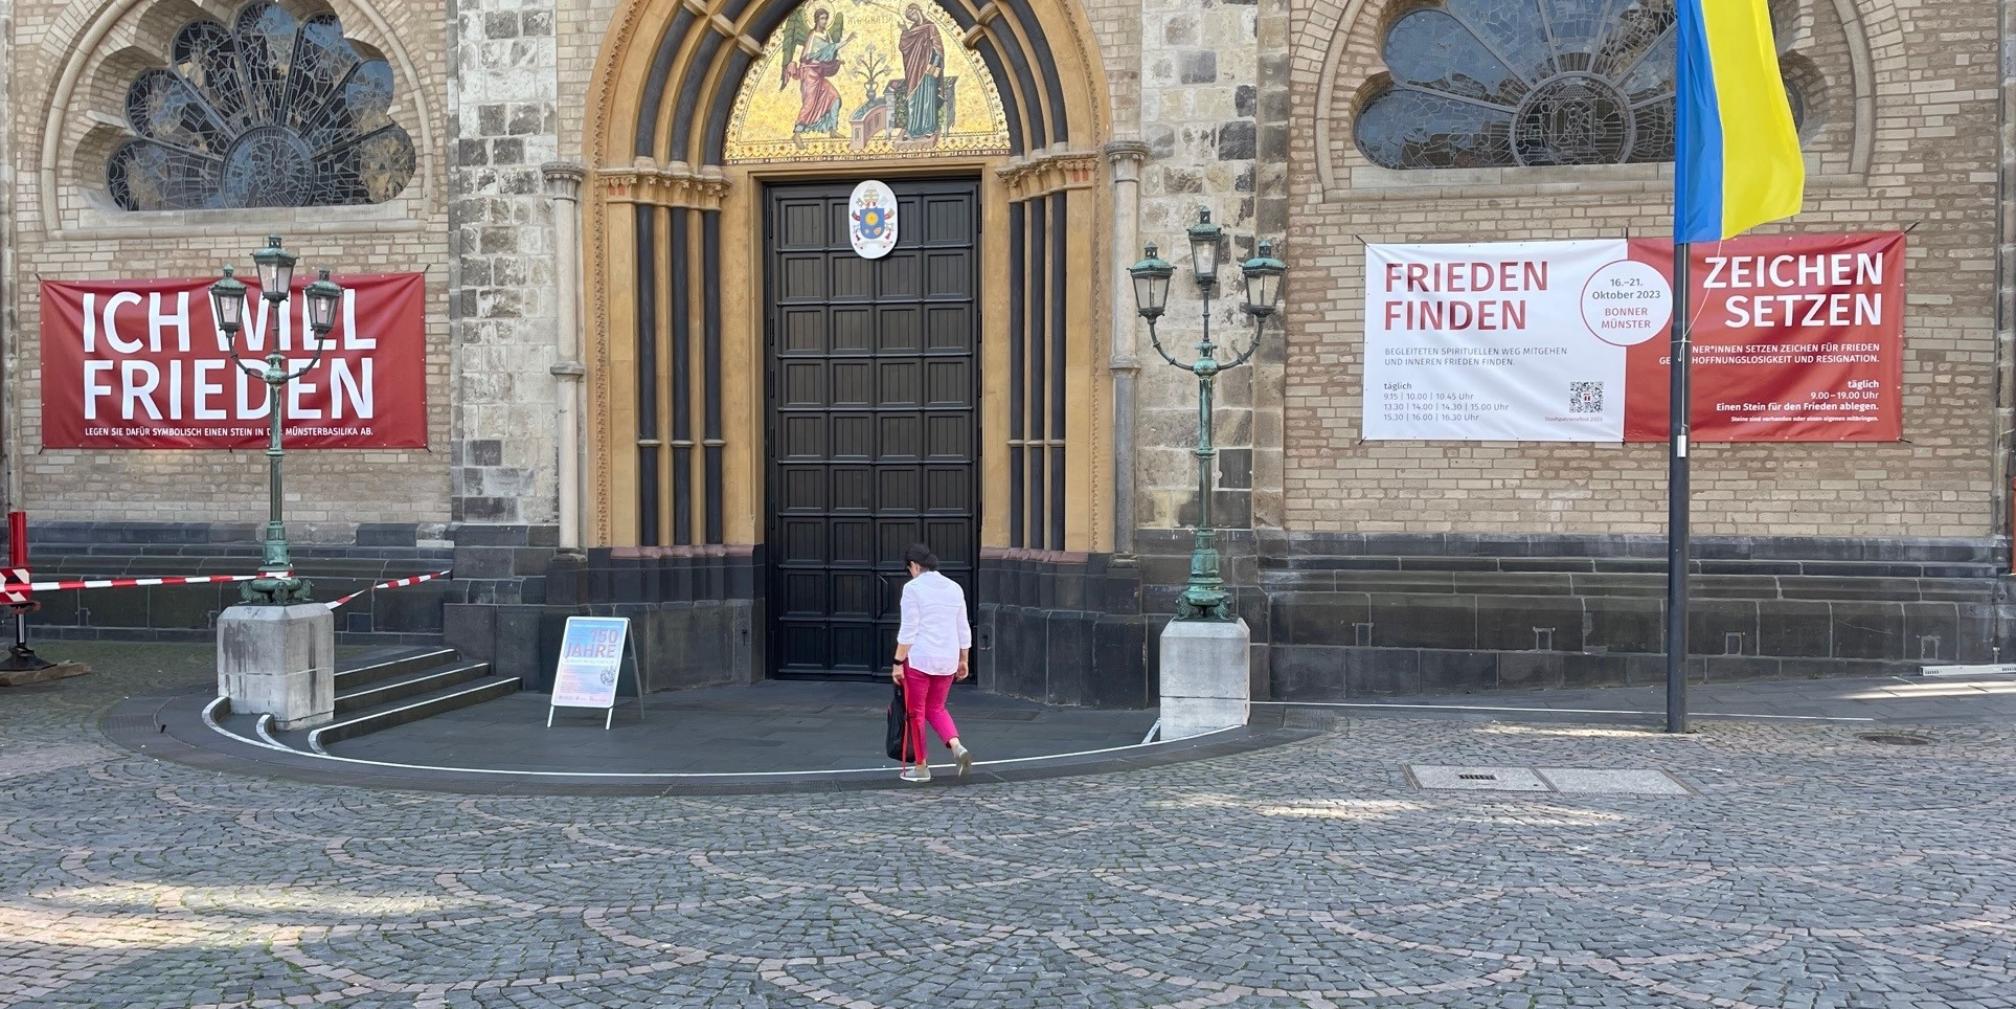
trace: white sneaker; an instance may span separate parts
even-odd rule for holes
[[[970,750],[962,746],[955,753],[958,776],[962,778],[967,776],[970,772],[974,759]]]
[[[906,766],[899,775],[899,779],[910,782],[928,782],[932,779],[929,767]]]

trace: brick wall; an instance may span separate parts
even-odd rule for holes
[[[1905,443],[1885,445],[1703,445],[1694,450],[1695,530],[1704,534],[1981,537],[1998,529],[1997,334],[1998,22],[1993,4],[1897,4],[1882,0],[1805,0],[1775,4],[1796,51],[1792,74],[1811,94],[1806,142],[1812,176],[1806,210],[1789,228],[1817,232],[1917,227],[1910,237],[1905,373]],[[1287,382],[1287,524],[1295,531],[1641,533],[1664,529],[1664,446],[1370,443],[1360,441],[1363,240],[1405,242],[1588,238],[1660,234],[1670,227],[1670,181],[1654,166],[1467,172],[1389,172],[1370,165],[1351,143],[1350,118],[1367,78],[1381,70],[1379,29],[1398,0],[1291,0],[1292,79],[1290,344]]]
[[[564,160],[580,161],[585,157],[583,133],[590,103],[596,100],[589,90],[609,26],[617,15],[618,0],[569,0],[563,3],[556,2],[557,37],[556,42],[556,69],[558,93],[568,100],[559,101],[556,118],[561,155]],[[604,166],[586,163],[590,169]]]
[[[226,261],[250,269],[249,255],[268,233],[282,234],[305,268],[326,266],[337,272],[426,271],[428,450],[301,452],[289,456],[287,474],[289,532],[303,538],[349,539],[360,521],[438,525],[448,520],[451,397],[447,204],[442,116],[447,74],[444,10],[435,2],[383,4],[367,10],[347,0],[332,3],[347,35],[383,53],[393,64],[397,88],[391,115],[412,135],[419,161],[415,180],[392,202],[370,207],[129,214],[113,208],[104,193],[104,157],[121,136],[123,91],[135,72],[162,62],[173,33],[195,16],[225,17],[236,7],[187,3],[142,4],[126,13],[87,59],[74,100],[57,114],[66,127],[56,157],[55,220],[45,219],[40,163],[53,86],[103,5],[16,0],[4,71],[13,100],[8,124],[11,179],[0,174],[13,205],[12,260],[0,262],[11,325],[6,326],[8,446],[16,457],[14,501],[39,516],[81,521],[254,521],[265,517],[265,461],[259,453],[41,450],[37,277],[77,279],[214,275]]]
[[[14,191],[12,74],[0,67],[0,505],[11,505],[15,483],[14,468],[18,458],[10,434],[18,420],[14,398],[3,377],[13,369],[12,348],[15,343],[14,287],[18,283],[14,261]],[[14,39],[13,0],[0,0],[0,53],[13,52]]]
[[[1107,74],[1109,109],[1113,136],[1131,138],[1140,136],[1142,121],[1141,113],[1143,32],[1141,0],[1080,0],[1092,27],[1097,49]],[[1095,138],[1087,137],[1082,139],[1087,147]]]

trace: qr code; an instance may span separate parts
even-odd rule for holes
[[[1604,409],[1604,383],[1597,381],[1570,382],[1570,412],[1574,414],[1601,414]]]

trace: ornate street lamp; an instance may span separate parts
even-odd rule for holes
[[[1254,325],[1254,337],[1247,348],[1230,361],[1220,362],[1213,357],[1218,348],[1210,336],[1211,309],[1223,232],[1205,209],[1187,232],[1192,249],[1193,272],[1203,298],[1203,332],[1195,348],[1201,356],[1189,364],[1177,361],[1160,344],[1155,325],[1166,309],[1169,282],[1174,272],[1172,265],[1158,256],[1154,244],[1147,245],[1144,258],[1130,268],[1139,314],[1147,321],[1155,350],[1168,364],[1191,372],[1198,378],[1199,428],[1196,455],[1198,460],[1199,518],[1196,529],[1188,585],[1178,601],[1176,620],[1233,620],[1229,594],[1224,590],[1211,519],[1212,476],[1216,453],[1213,441],[1213,386],[1216,375],[1246,363],[1259,345],[1267,320],[1277,313],[1285,264],[1273,256],[1272,242],[1260,241],[1256,256],[1241,265],[1246,281],[1246,310]]]
[[[253,254],[262,295],[272,308],[267,353],[263,366],[242,360],[235,340],[244,323],[247,286],[236,279],[234,267],[226,265],[223,277],[210,287],[214,316],[226,336],[228,350],[235,364],[244,372],[267,384],[270,434],[267,452],[269,476],[269,518],[266,528],[259,578],[247,583],[242,594],[247,603],[287,604],[309,600],[311,583],[293,577],[291,558],[283,522],[283,410],[285,386],[312,371],[322,360],[343,290],[330,280],[326,269],[304,289],[309,325],[315,336],[315,358],[298,370],[289,372],[278,335],[291,287],[296,256],[283,250],[279,236],[270,236],[266,247]]]

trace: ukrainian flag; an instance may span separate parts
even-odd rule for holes
[[[1677,0],[1677,106],[1675,243],[1715,241],[1732,237],[1760,224],[1794,216],[1802,207],[1805,167],[1782,79],[1766,0]]]

